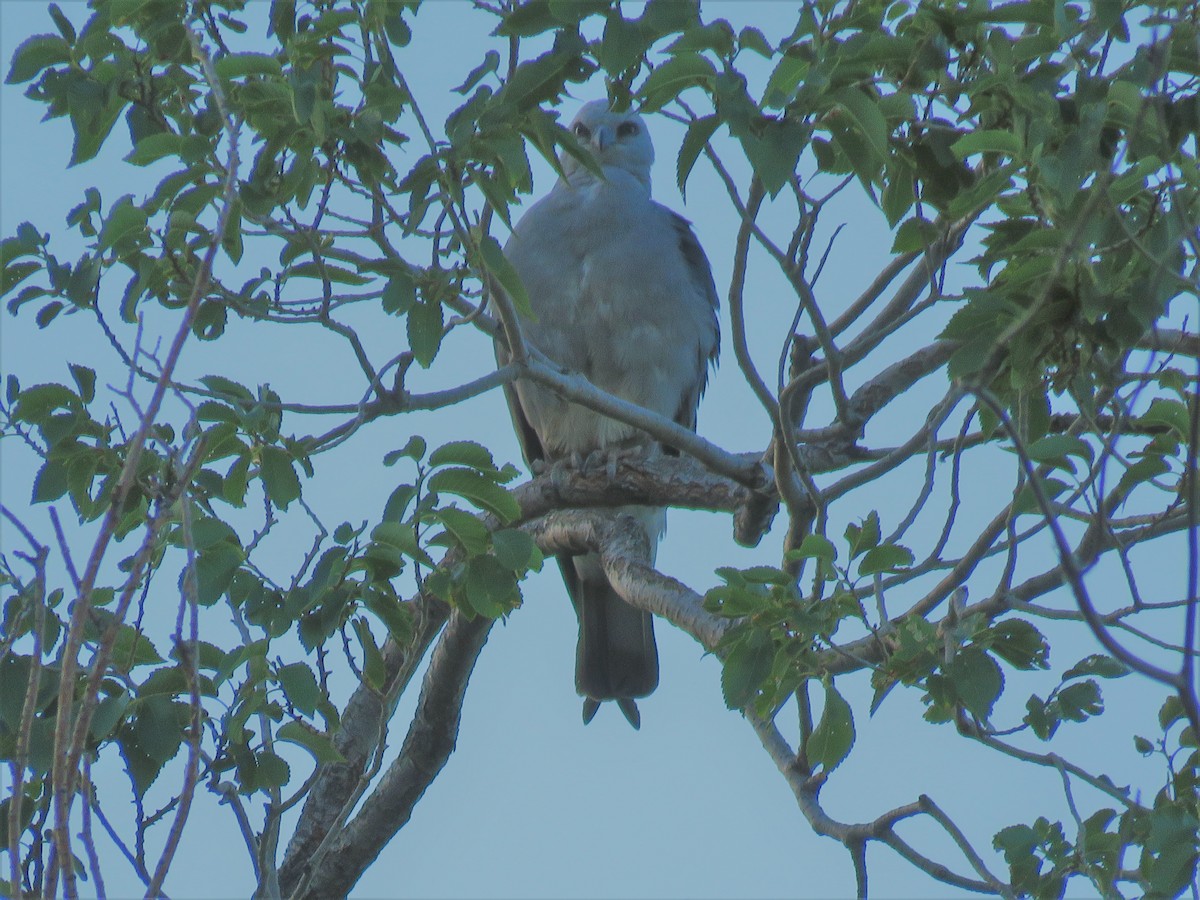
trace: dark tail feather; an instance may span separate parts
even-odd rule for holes
[[[641,720],[634,703],[628,701],[651,694],[658,685],[658,660],[651,615],[628,604],[618,596],[605,579],[580,579],[578,603],[580,626],[577,654],[576,685],[581,694],[594,700],[618,700],[627,718],[636,728]]]

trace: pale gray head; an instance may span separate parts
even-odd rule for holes
[[[629,172],[650,190],[650,172],[654,157],[653,147],[643,119],[631,110],[621,113],[611,111],[606,101],[600,100],[585,104],[571,123],[570,129],[578,141],[590,150],[602,167],[612,167]],[[562,161],[564,170],[569,177],[579,170],[587,171],[580,163],[568,154],[564,154]]]

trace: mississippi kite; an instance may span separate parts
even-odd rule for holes
[[[717,295],[709,263],[687,220],[651,199],[652,144],[641,117],[631,112],[615,113],[602,100],[584,105],[570,127],[603,169],[602,179],[569,155],[562,156],[563,178],[520,218],[504,251],[520,277],[537,318],[521,323],[527,340],[555,362],[588,378],[597,387],[695,429],[697,407],[718,348]],[[601,701],[616,700],[630,723],[639,728],[640,716],[634,699],[650,694],[658,684],[658,660],[651,615],[626,604],[608,583],[595,554],[558,558],[579,622],[575,686],[584,700],[584,721],[590,721]],[[552,464],[616,453],[666,453],[645,433],[568,401],[529,381],[519,380],[505,391],[526,462]],[[645,527],[653,550],[666,527],[664,508],[622,507]],[[498,347],[501,363],[508,356]]]

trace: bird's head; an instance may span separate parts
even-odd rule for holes
[[[578,141],[591,152],[602,167],[612,167],[629,172],[649,189],[650,185],[650,172],[654,157],[653,147],[643,119],[631,110],[621,113],[611,111],[606,101],[599,100],[585,104],[571,123],[570,129]],[[564,170],[569,177],[579,170],[587,170],[573,157],[565,153],[562,162]]]

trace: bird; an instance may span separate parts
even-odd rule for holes
[[[652,199],[651,170],[655,152],[643,118],[634,111],[615,112],[605,100],[583,104],[569,127],[576,140],[590,152],[602,176],[570,154],[561,154],[561,176],[550,192],[519,217],[503,250],[525,289],[535,318],[521,319],[523,337],[557,365],[586,377],[596,387],[658,413],[694,431],[700,401],[719,350],[718,296],[710,264],[688,220]],[[615,701],[633,728],[641,728],[636,700],[654,692],[660,678],[652,614],[629,605],[608,582],[596,553],[557,558],[579,622],[575,679],[586,725],[604,701]],[[547,466],[578,466],[607,456],[610,472],[618,456],[678,454],[638,429],[568,401],[526,378],[505,385],[506,398],[526,463],[535,471]],[[665,508],[635,506],[618,508],[638,520],[650,539],[651,561],[665,528]],[[499,364],[509,361],[508,351],[498,339],[496,350]]]

